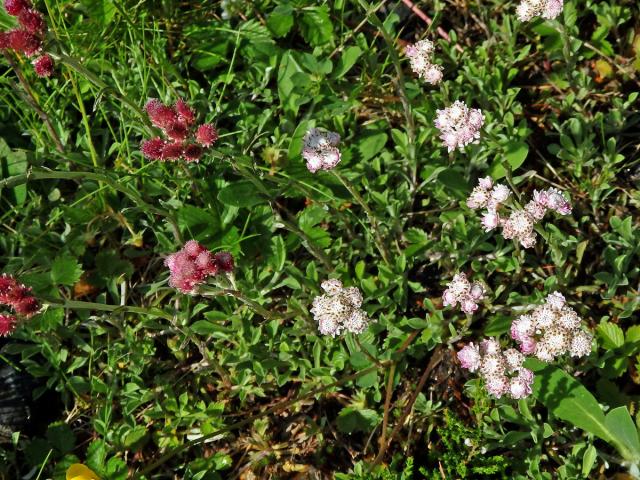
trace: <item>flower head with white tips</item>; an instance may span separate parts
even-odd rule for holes
[[[303,146],[302,155],[307,163],[307,167],[310,172],[314,173],[319,170],[329,170],[335,167],[341,161],[341,154],[338,148],[340,137],[338,133],[321,130],[316,128],[312,128],[306,134],[303,139]]]

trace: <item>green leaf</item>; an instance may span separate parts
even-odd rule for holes
[[[354,407],[347,407],[342,409],[337,419],[337,426],[340,431],[344,433],[352,433],[357,431],[368,432],[372,430],[380,421],[380,417],[376,411],[369,409],[358,409]]]
[[[600,323],[597,328],[597,332],[599,337],[602,341],[603,346],[608,350],[614,349],[620,347],[624,344],[624,334],[622,329],[617,325],[606,321]]]
[[[582,465],[582,475],[588,478],[589,473],[590,473],[594,466],[597,458],[597,452],[596,448],[591,444],[586,450],[583,456]]]
[[[263,196],[259,193],[254,185],[249,181],[239,181],[228,185],[219,192],[217,197],[220,202],[226,205],[237,207],[251,207],[264,202],[265,200]]]
[[[300,26],[304,39],[312,46],[320,46],[326,44],[332,39],[333,33],[333,27],[329,15],[327,5],[323,5],[315,8],[306,9],[302,17]]]
[[[292,6],[288,4],[281,4],[274,9],[269,16],[266,23],[269,29],[275,37],[283,37],[288,33],[293,26],[294,22],[293,14],[294,10]]]
[[[562,370],[531,358],[527,360],[527,365],[535,374],[533,394],[541,403],[545,405],[551,414],[576,426],[609,442],[610,436],[605,424],[605,417],[600,406],[595,398],[582,384]]]
[[[90,18],[105,28],[112,21],[117,11],[113,3],[113,0],[82,0],[83,7],[85,8],[88,13]]]
[[[557,368],[529,357],[525,365],[535,373],[533,392],[534,397],[547,407],[550,413],[556,417],[569,422],[575,426],[608,442],[614,446],[625,460],[636,462],[640,461],[640,443],[638,439],[638,432],[625,406],[612,409],[606,417],[596,399],[585,387],[572,376]]]
[[[623,457],[628,460],[633,460],[637,462],[640,458],[640,442],[636,426],[631,417],[627,408],[622,406],[611,410],[606,416],[605,424],[608,429],[613,440]]]
[[[495,180],[506,176],[507,172],[505,165],[505,163],[510,166],[512,172],[521,166],[524,162],[528,154],[529,148],[527,144],[523,142],[512,141],[506,145],[505,150],[504,160],[499,159],[491,166],[490,173]]]
[[[75,435],[69,426],[63,422],[57,422],[50,425],[49,426],[46,433],[47,439],[51,445],[57,449],[60,453],[64,454],[72,451],[75,445]]]
[[[362,49],[357,46],[352,46],[345,49],[337,63],[336,70],[333,76],[337,79],[342,78],[355,64],[358,59],[362,54]]]
[[[52,264],[50,274],[52,283],[55,285],[61,285],[70,286],[75,284],[80,278],[83,272],[83,270],[81,266],[74,257],[68,255],[64,255],[56,258]]]

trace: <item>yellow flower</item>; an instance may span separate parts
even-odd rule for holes
[[[100,480],[96,473],[84,465],[80,464],[74,464],[69,467],[66,473],[66,480]]]

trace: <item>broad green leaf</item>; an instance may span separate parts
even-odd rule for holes
[[[264,197],[259,193],[254,185],[249,181],[239,181],[230,184],[222,189],[218,194],[217,198],[222,204],[238,207],[251,207],[264,202]]]
[[[628,460],[633,460],[636,462],[640,460],[640,443],[637,428],[626,407],[619,407],[611,410],[606,416],[605,424],[610,433],[612,439],[622,456]]]
[[[498,158],[496,162],[492,166],[490,172],[491,175],[495,180],[506,176],[507,172],[505,165],[506,163],[510,167],[512,172],[521,166],[524,162],[528,154],[529,148],[527,144],[523,142],[512,141],[507,144],[505,148],[504,159]]]
[[[269,29],[275,37],[284,37],[290,30],[294,23],[294,18],[293,16],[294,10],[292,6],[288,4],[281,4],[274,9],[269,16],[266,23]]]
[[[350,46],[343,51],[341,56],[337,63],[336,70],[333,76],[337,79],[342,78],[355,64],[358,59],[362,54],[362,49],[357,46]]]
[[[562,370],[531,358],[527,360],[527,365],[535,374],[533,394],[541,403],[545,405],[551,414],[558,418],[566,421],[606,441],[610,441],[610,435],[605,424],[605,417],[600,406],[594,396],[577,380]]]

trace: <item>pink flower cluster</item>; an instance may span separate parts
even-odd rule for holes
[[[17,315],[26,318],[30,318],[40,309],[40,305],[38,301],[31,293],[31,288],[19,283],[14,277],[4,274],[0,278],[0,304],[7,306],[13,309],[16,315],[8,315],[4,314],[0,315],[0,336],[6,336],[12,333],[16,328],[19,321]]]
[[[493,396],[500,398],[505,395],[514,399],[524,398],[531,394],[534,377],[533,372],[522,365],[525,359],[523,354],[512,348],[503,351],[497,340],[493,339],[486,339],[481,342],[480,346],[470,343],[464,347],[458,352],[457,356],[462,366],[472,372],[478,371],[483,379],[487,390]]]
[[[411,69],[421,78],[433,85],[438,84],[442,79],[443,75],[441,66],[432,63],[432,59],[434,50],[434,44],[430,41],[426,39],[405,47],[405,52],[410,61]]]
[[[534,229],[535,224],[542,220],[549,210],[565,215],[571,214],[571,206],[558,189],[552,188],[541,191],[534,190],[533,199],[526,204],[523,210],[513,209],[508,217],[500,214],[499,209],[502,204],[507,201],[511,193],[505,185],[500,184],[494,185],[491,177],[486,177],[479,180],[478,186],[474,188],[467,200],[467,205],[473,209],[487,208],[482,219],[482,223],[484,231],[490,231],[500,226],[505,239],[517,239],[524,248],[529,248],[535,246],[537,234]]]
[[[511,323],[511,337],[519,344],[521,352],[528,355],[533,355],[542,361],[551,362],[557,357],[567,353],[574,357],[581,357],[587,355],[591,352],[592,335],[581,329],[582,320],[574,310],[566,304],[564,296],[557,292],[548,295],[544,304],[535,308],[531,314],[522,315]]]
[[[169,268],[170,272],[169,285],[179,290],[184,293],[193,293],[197,285],[204,283],[207,277],[216,275],[221,272],[228,273],[232,272],[234,268],[234,260],[232,255],[227,252],[218,252],[213,254],[207,249],[195,240],[189,240],[181,250],[168,256],[165,261],[165,265]]]
[[[449,107],[441,110],[437,110],[435,125],[441,132],[440,137],[446,145],[449,153],[457,148],[461,150],[467,145],[473,143],[477,143],[480,137],[480,130],[484,122],[484,117],[480,109],[470,109],[463,101],[456,101]]]
[[[303,145],[302,156],[307,162],[306,166],[311,173],[315,173],[318,170],[329,170],[335,167],[341,161],[341,154],[338,148],[337,149],[340,139],[340,135],[334,132],[324,131],[317,128],[311,128],[305,135],[303,139]]]
[[[562,13],[563,7],[563,0],[523,0],[518,6],[516,10],[516,14],[519,20],[523,22],[528,21],[537,16],[540,16],[546,19],[555,19]]]
[[[174,161],[182,158],[188,162],[198,162],[205,149],[211,147],[218,139],[217,129],[212,124],[203,124],[194,129],[195,113],[182,99],[178,100],[174,106],[169,106],[156,99],[150,99],[144,107],[153,125],[161,129],[167,139],[157,137],[142,142],[141,151],[146,158],[153,160]]]
[[[442,296],[444,306],[455,306],[459,304],[461,309],[464,313],[471,314],[475,312],[478,308],[477,302],[483,299],[485,290],[483,286],[478,282],[470,283],[464,273],[460,273],[455,275],[453,279],[448,285]]]
[[[40,55],[45,35],[47,30],[43,15],[37,10],[33,6],[30,0],[5,0],[4,5],[5,9],[9,15],[17,17],[20,27],[9,31],[0,32],[0,49],[10,49],[23,54],[29,57],[39,55],[33,62],[35,73],[41,77],[48,77],[53,73],[54,67],[53,59],[47,54]]]

